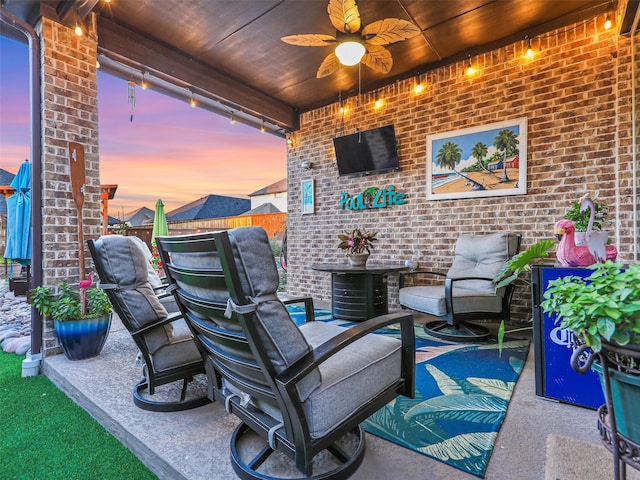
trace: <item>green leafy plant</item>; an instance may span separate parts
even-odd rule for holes
[[[640,264],[630,265],[625,269],[622,264],[608,261],[601,264],[596,264],[586,268],[594,270],[589,277],[568,276],[551,281],[544,295],[544,301],[540,304],[544,311],[550,314],[556,314],[555,322],[579,335],[594,352],[600,352],[603,340],[615,342],[621,345],[640,344]]]
[[[531,264],[538,260],[548,257],[549,251],[556,243],[551,240],[543,240],[533,245],[524,251],[517,254],[504,264],[494,277],[493,282],[496,288],[506,287],[520,277],[521,272],[531,272]],[[505,331],[505,324],[502,320],[497,333],[499,352],[501,354],[504,341]],[[524,327],[509,331],[514,332],[530,329],[532,327]],[[521,279],[525,284],[530,284],[530,281],[522,277]]]
[[[588,210],[581,213],[581,203],[579,200],[572,202],[571,207],[565,214],[563,218],[571,220],[578,232],[586,232],[590,217],[590,213]],[[594,222],[592,228],[593,231],[597,231],[601,230],[603,222],[604,222],[608,213],[608,206],[602,202],[598,201],[595,199],[591,198],[595,209]]]
[[[360,254],[365,252],[370,253],[370,250],[374,247],[373,242],[377,241],[377,232],[370,232],[364,229],[356,228],[350,232],[346,232],[338,235],[339,241],[338,248],[344,250],[348,253]]]
[[[58,321],[70,321],[97,317],[105,315],[112,311],[112,307],[105,292],[96,288],[90,288],[86,290],[86,295],[81,295],[80,289],[74,290],[71,286],[66,283],[62,283],[59,287],[57,293],[51,288],[42,286],[31,289],[29,296],[29,301],[40,314]]]

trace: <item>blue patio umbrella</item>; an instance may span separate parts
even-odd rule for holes
[[[160,236],[168,236],[168,226],[164,210],[164,205],[161,199],[158,199],[155,206],[154,220],[153,225],[151,241],[153,244],[155,237]]]
[[[31,182],[30,173],[31,167],[29,161],[25,160],[10,185],[15,189],[15,193],[6,200],[7,206],[7,238],[4,256],[6,258],[24,265],[30,265],[31,261],[32,249],[31,208]]]

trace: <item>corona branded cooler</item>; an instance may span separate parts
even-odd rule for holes
[[[605,401],[598,375],[594,371],[590,370],[584,375],[575,372],[570,365],[570,360],[573,350],[574,341],[572,332],[562,328],[554,322],[555,316],[550,316],[543,311],[540,304],[550,281],[570,275],[586,277],[593,273],[589,269],[578,267],[556,267],[552,265],[533,265],[532,270],[533,308],[535,365],[536,394],[542,397],[580,406],[595,409],[603,405]]]

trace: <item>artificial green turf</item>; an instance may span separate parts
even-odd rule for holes
[[[0,478],[7,480],[59,479],[70,480],[74,479],[137,480],[158,478],[144,466],[141,461],[43,375],[21,379],[22,361],[25,357],[0,351]]]

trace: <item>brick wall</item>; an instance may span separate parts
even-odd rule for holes
[[[562,217],[571,202],[588,190],[610,205],[608,229],[623,262],[632,260],[633,225],[632,132],[631,117],[632,101],[630,39],[602,29],[602,17],[547,33],[534,40],[533,47],[541,50],[531,63],[521,60],[528,45],[523,41],[471,58],[480,72],[471,79],[463,75],[467,62],[453,64],[422,75],[428,86],[420,96],[413,93],[414,78],[347,100],[348,113],[344,116],[344,133],[395,124],[401,170],[396,172],[354,177],[338,177],[331,139],[340,134],[339,103],[302,114],[299,131],[292,133],[288,157],[289,236],[288,271],[289,294],[312,294],[317,299],[330,300],[330,274],[310,270],[312,263],[345,261],[337,247],[337,233],[360,225],[378,232],[379,241],[369,261],[400,262],[410,258],[435,268],[448,269],[456,239],[461,233],[479,233],[503,230],[523,233],[523,248],[543,239],[553,237],[553,224]],[[524,117],[528,120],[527,195],[432,201],[426,200],[426,163],[427,135]],[[338,200],[342,190],[354,195],[371,186],[386,187],[391,184],[408,196],[406,205],[359,211],[339,210]],[[310,178],[315,179],[315,215],[301,215],[300,181]],[[530,319],[529,290],[524,286],[517,289],[515,317],[519,322]],[[390,278],[390,308],[397,308],[397,278]],[[387,104],[377,111],[372,107],[377,96],[383,97]],[[313,162],[312,171],[299,168],[302,161]]]
[[[100,230],[100,193],[98,143],[98,119],[96,70],[97,48],[94,27],[82,37],[76,36],[72,30],[45,17],[39,26],[42,54],[42,89],[43,93],[42,118],[42,183],[43,285],[56,285],[62,282],[79,283],[79,256],[77,210],[71,191],[68,142],[79,142],[84,148],[86,167],[86,181],[83,214],[83,231],[85,239],[98,237]],[[52,324],[45,322],[43,334],[43,350],[45,355],[60,352]],[[86,268],[90,266],[90,255],[86,251],[85,259]]]

